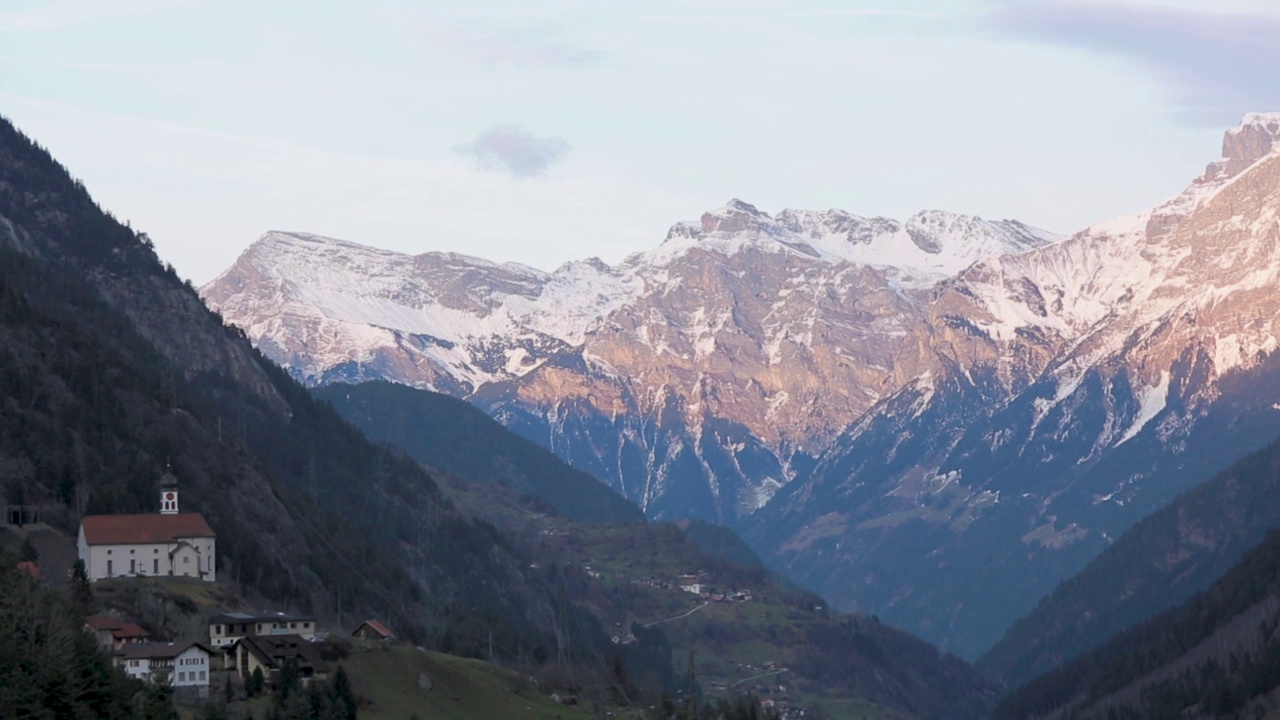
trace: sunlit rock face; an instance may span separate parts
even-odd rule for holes
[[[571,263],[551,272],[438,252],[412,257],[307,235],[270,232],[202,292],[209,304],[246,331],[264,352],[310,383],[383,378],[462,396],[640,503],[652,518],[701,517],[737,524],[769,562],[846,608],[865,609],[971,658],[990,646],[1009,623],[1135,521],[1236,457],[1280,435],[1280,385],[1275,379],[1280,257],[1280,115],[1254,114],[1225,136],[1222,156],[1179,197],[1136,216],[1100,223],[1066,239],[1014,222],[927,211],[902,221],[834,210],[767,213],[739,200],[672,228],[660,246],[611,266],[597,260]]]
[[[613,267],[597,260],[570,263],[552,272],[445,253],[406,256],[307,234],[268,232],[201,293],[209,305],[246,331],[262,351],[308,383],[381,378],[468,398],[511,426],[607,481],[656,517],[700,517],[729,522],[753,512],[812,462],[846,427],[918,369],[895,363],[912,328],[920,322],[935,285],[981,258],[1044,246],[1059,237],[1018,223],[935,212],[922,213],[906,221],[860,217],[844,211],[781,211],[776,218],[736,199],[692,223],[676,224],[661,245]]]
[[[1236,458],[1280,435],[1280,388],[1275,352],[1280,331],[1280,115],[1251,115],[1225,138],[1224,157],[1177,198],[1140,215],[1099,224],[1052,246],[983,260],[938,287],[894,361],[905,380],[819,457],[815,469],[746,521],[749,538],[771,563],[843,606],[866,609],[969,657],[991,645],[1008,624],[1140,518]]]

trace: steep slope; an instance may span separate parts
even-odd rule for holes
[[[1274,443],[1190,491],[1134,526],[1079,574],[1062,583],[1029,614],[1018,621],[979,662],[980,668],[1016,687],[1067,662],[1087,650],[1206,589],[1264,537],[1267,530],[1280,527],[1280,508],[1274,499],[1280,495],[1280,443]]]
[[[184,506],[203,513],[219,536],[219,575],[275,602],[337,619],[338,612],[387,617],[405,637],[465,653],[489,652],[500,658],[557,657],[572,666],[593,664],[610,641],[593,617],[530,570],[526,558],[490,527],[462,517],[418,464],[372,445],[202,306],[193,289],[160,265],[146,238],[115,221],[45,152],[0,118],[0,465],[0,488],[9,502],[35,505],[45,519],[72,536],[81,514],[155,510],[155,483],[168,462],[181,480]]]
[[[1277,697],[1280,679],[1280,534],[1272,532],[1212,587],[1182,605],[1108,641],[1060,669],[1035,680],[1001,702],[994,718],[1132,718],[1136,720],[1174,718],[1272,717],[1280,707]]]
[[[416,461],[475,482],[499,482],[514,490],[543,500],[570,519],[580,522],[644,522],[644,516],[638,508],[593,477],[570,467],[542,447],[507,430],[480,410],[453,397],[384,382],[370,382],[354,385],[337,383],[315,389],[316,396],[331,403],[341,416],[372,439],[401,448]]]
[[[439,252],[410,257],[309,235],[270,232],[246,251],[235,264],[201,291],[206,302],[247,333],[263,352],[309,384],[381,378],[467,398],[512,428],[607,482],[654,517],[700,517],[729,522],[758,508],[856,418],[918,369],[895,367],[894,357],[934,283],[980,258],[1044,245],[1057,237],[1012,221],[996,222],[938,212],[921,213],[904,223],[838,212],[783,211],[774,218],[736,199],[693,224],[674,225],[662,246],[612,267],[595,260],[571,263],[551,273]]]
[[[748,538],[767,561],[842,606],[866,609],[970,658],[986,650],[1015,618],[1137,520],[1280,432],[1280,388],[1270,356],[1280,335],[1280,299],[1273,291],[1280,269],[1280,116],[1251,115],[1225,138],[1224,156],[1182,195],[1146,214],[1095,226],[1054,246],[977,263],[937,289],[896,365],[928,368],[890,394],[835,443],[804,482],[791,484],[749,522]]]
[[[963,662],[871,617],[832,613],[818,597],[780,583],[727,528],[694,521],[621,525],[577,524],[549,511],[546,506],[501,484],[452,483],[447,479],[441,484],[462,510],[522,539],[525,547],[536,548],[534,559],[592,609],[617,638],[623,653],[645,652],[634,640],[660,631],[671,644],[667,651],[682,666],[693,652],[698,685],[710,697],[750,691],[789,708],[825,707],[832,717],[881,718],[987,718],[997,697],[995,684]],[[662,685],[662,679],[647,673],[630,675],[626,682],[638,689]],[[702,594],[696,595],[680,587],[682,577],[695,576]]]

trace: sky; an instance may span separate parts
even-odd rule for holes
[[[925,208],[1018,220],[1066,234],[1107,218],[1137,212],[1179,192],[1219,154],[1222,133],[1248,111],[1279,111],[1280,4],[1272,0],[1123,1],[1119,0],[538,0],[365,0],[359,3],[312,0],[5,0],[0,5],[0,113],[48,149],[115,215],[151,236],[161,257],[198,285],[209,281],[268,230],[306,231],[403,252],[453,251],[547,269],[592,256],[613,262],[660,244],[670,226],[740,197],[765,211],[836,208],[903,219]]]

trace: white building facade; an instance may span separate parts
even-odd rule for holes
[[[197,513],[179,513],[176,485],[167,474],[161,490],[161,512],[152,514],[86,516],[82,520],[77,539],[78,557],[83,562],[86,575],[90,582],[113,577],[178,576],[194,577],[211,582],[216,581],[216,536],[203,517]]]
[[[190,687],[207,688],[209,684],[210,662],[211,652],[198,643],[181,644],[169,643],[139,643],[128,648],[123,652],[120,661],[125,673],[132,678],[166,683],[176,688]]]

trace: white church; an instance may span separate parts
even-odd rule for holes
[[[78,535],[78,554],[90,582],[113,577],[181,576],[195,577],[212,583],[215,579],[215,534],[200,513],[179,513],[177,479],[168,471],[160,483],[160,512],[151,514],[85,516],[82,520]]]

